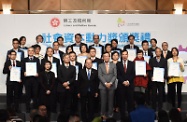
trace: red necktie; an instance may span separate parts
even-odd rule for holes
[[[15,67],[15,61],[13,59],[13,67]]]
[[[127,68],[126,67],[126,60],[124,63],[124,72],[126,73]]]

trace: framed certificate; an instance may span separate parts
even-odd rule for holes
[[[96,70],[97,70],[97,65],[98,67],[97,62],[93,62],[92,64],[92,68]]]
[[[26,49],[21,49],[24,53],[24,58],[28,57],[28,50]]]
[[[21,61],[21,56],[22,52],[17,52],[16,56],[16,60]]]
[[[136,76],[145,76],[146,74],[146,61],[135,61],[135,70]]]
[[[56,79],[57,77],[57,64],[56,63],[52,63],[52,66],[51,71],[54,72],[55,76]]]
[[[82,65],[82,67],[84,67],[85,61],[87,58],[87,56],[77,56],[77,62],[81,63]]]
[[[180,64],[177,62],[171,62],[169,63],[168,72],[168,76],[170,76],[179,77],[180,75]]]
[[[136,57],[136,51],[137,53],[136,49],[127,49],[128,53],[128,60],[133,61],[134,61],[134,60]]]
[[[148,63],[149,63],[150,57],[151,56],[144,56],[144,60]]]
[[[80,52],[80,47],[78,46],[73,46],[73,51],[77,53],[75,54],[78,55],[82,52]]]
[[[94,46],[94,47],[96,50],[96,56],[97,58],[101,58],[102,52],[102,47],[98,47]]]
[[[164,75],[165,69],[163,68],[154,67],[153,70],[153,81],[162,82],[164,82]]]
[[[21,81],[21,67],[12,67],[10,71],[10,81],[19,81],[17,82]]]
[[[36,76],[37,72],[37,66],[36,62],[26,62],[26,76]]]
[[[75,80],[78,80],[79,66],[77,65],[75,65],[76,71],[76,76]]]

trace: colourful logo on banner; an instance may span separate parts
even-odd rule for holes
[[[58,27],[60,24],[60,20],[57,18],[55,17],[51,19],[50,23],[52,27]]]
[[[187,52],[187,47],[183,48],[182,44],[181,46],[180,44],[178,48],[179,51],[183,51]]]
[[[117,23],[118,23],[118,27],[124,26],[125,25],[125,21],[121,18],[118,18]]]

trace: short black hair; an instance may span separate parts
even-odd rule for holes
[[[89,49],[89,53],[91,50],[95,50],[96,52],[96,50],[94,47],[90,47]]]
[[[93,35],[93,40],[95,36],[97,36],[99,40],[99,36],[100,35],[97,34]]]
[[[42,42],[44,38],[43,38],[44,37],[40,34],[36,36],[36,41],[40,36],[42,39]]]
[[[54,51],[55,50],[51,47],[47,47],[46,52],[46,54],[48,50],[51,49]]]
[[[109,45],[112,49],[112,45],[108,43],[106,44],[105,45],[105,50]]]
[[[12,41],[13,44],[16,40],[19,44],[19,42],[18,38],[13,38]]]
[[[162,45],[162,47],[164,43],[168,45],[168,43],[167,42],[163,42]]]
[[[56,43],[59,45],[59,44],[56,40],[55,42],[54,40],[53,45]]]
[[[50,61],[46,60],[44,64],[44,69],[45,67],[45,66],[48,62],[50,65],[50,71],[52,68],[52,63]],[[40,106],[41,106],[41,105],[40,104]]]
[[[75,34],[75,39],[76,37],[76,36],[80,36],[82,39],[82,35],[80,33],[76,33],[78,34]]]
[[[115,51],[114,50],[111,54],[111,58],[114,59],[112,58],[114,54],[118,54],[119,57],[119,52]]]
[[[131,34],[131,35],[128,36],[128,40],[131,38],[129,37],[133,37],[134,40],[135,38],[135,36]]]
[[[155,41],[156,45],[157,44],[157,40],[154,38],[153,38],[149,41]]]
[[[137,54],[142,53],[143,55],[143,51],[142,50],[138,50],[137,53]]]
[[[102,57],[106,54],[108,54],[110,58],[110,53],[105,51],[102,55]]]
[[[64,40],[65,39],[61,36],[60,35],[57,39],[57,41],[60,39]]]
[[[12,50],[9,52],[9,56],[10,55],[14,52],[16,54],[17,54],[16,51]]]
[[[144,43],[147,43],[149,45],[148,41],[147,40],[143,40],[142,43],[142,47]]]
[[[70,55],[71,54],[75,54],[76,56],[76,52],[72,51],[68,54]]]
[[[113,41],[117,43],[118,45],[118,40],[116,39],[112,39],[111,41],[111,45]]]
[[[177,57],[179,55],[179,51],[177,47],[173,47],[171,50],[171,54],[173,51],[174,50],[178,51],[177,52]],[[172,55],[173,55],[173,54],[172,53]]]
[[[39,48],[41,51],[41,46],[37,44],[32,46],[34,49]]]
[[[26,41],[26,37],[25,36],[21,36],[19,39],[19,43],[21,43],[21,42],[24,38]]]
[[[122,50],[121,55],[123,52],[127,52],[128,55],[128,50],[124,49],[126,50]]]

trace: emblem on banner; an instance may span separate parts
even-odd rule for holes
[[[124,26],[125,25],[125,21],[121,18],[118,18],[117,23],[118,23],[118,27]]]
[[[57,18],[55,17],[51,19],[50,23],[52,27],[58,27],[60,24],[60,20]]]

